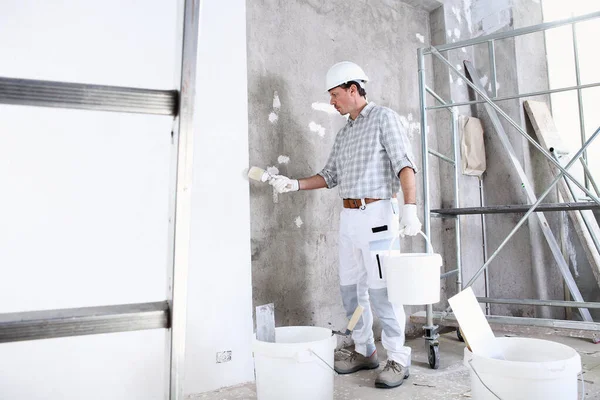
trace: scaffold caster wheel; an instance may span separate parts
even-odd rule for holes
[[[460,342],[464,342],[464,338],[460,329],[456,329],[458,330],[456,331],[457,337]]]
[[[437,344],[430,344],[429,347],[428,356],[429,366],[433,369],[438,369],[439,367],[440,362],[439,349],[439,345]]]

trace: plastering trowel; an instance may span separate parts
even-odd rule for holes
[[[485,357],[504,360],[503,351],[492,330],[475,296],[471,287],[468,287],[456,295],[448,299],[448,301],[457,320],[460,326],[461,332],[466,344],[473,353]]]
[[[274,343],[276,342],[275,331],[274,308],[274,303],[270,303],[265,305],[259,306],[256,307],[256,336],[257,340],[267,342]]]
[[[353,314],[349,322],[345,331],[346,332],[336,331],[332,331],[333,333],[338,335],[345,336],[350,335],[361,317],[364,310],[364,306],[358,305]]]

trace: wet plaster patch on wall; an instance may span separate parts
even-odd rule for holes
[[[278,114],[281,107],[281,104],[278,93],[277,91],[274,91],[273,102],[272,104],[273,110],[269,115],[269,121],[274,124],[279,120]]]
[[[312,120],[309,124],[309,127],[310,131],[317,133],[320,137],[324,137],[325,135],[325,128],[319,124],[313,121]]]
[[[406,130],[408,135],[411,140],[413,139],[415,135],[419,134],[421,126],[419,122],[413,121],[414,118],[412,113],[410,113],[406,116],[400,115],[400,121],[402,125]]]
[[[334,106],[330,104],[326,103],[317,102],[313,102],[311,106],[313,110],[320,111],[329,114],[334,115],[338,114],[338,113]]]

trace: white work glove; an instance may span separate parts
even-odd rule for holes
[[[285,193],[299,190],[299,181],[295,179],[291,179],[285,176],[281,175],[275,175],[269,180],[269,184],[279,193]]]
[[[417,208],[415,204],[404,204],[402,211],[402,216],[400,222],[400,236],[403,237],[406,235],[409,236],[413,236],[417,235],[420,231],[422,225],[417,216]]]

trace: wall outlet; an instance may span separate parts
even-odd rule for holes
[[[223,363],[231,361],[232,357],[232,351],[224,351],[220,352],[217,352],[216,355],[216,363]]]

